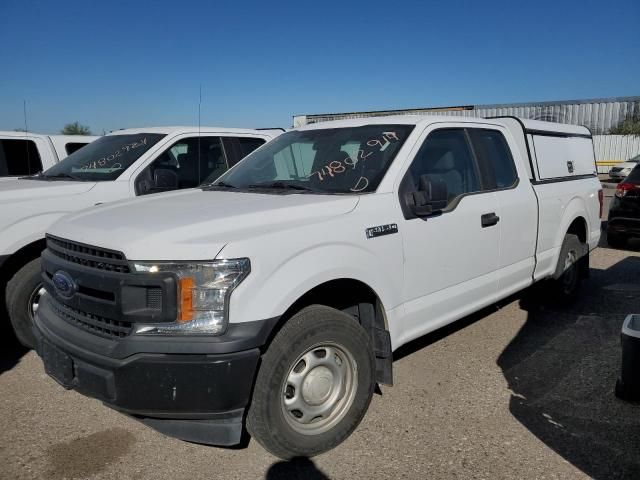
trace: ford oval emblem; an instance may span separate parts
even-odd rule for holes
[[[52,279],[56,293],[61,297],[67,299],[71,298],[76,292],[77,287],[74,281],[69,274],[63,271],[58,271],[53,275]]]

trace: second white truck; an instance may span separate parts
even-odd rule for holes
[[[39,353],[47,372],[65,387],[88,395],[165,433],[195,442],[229,446],[240,442],[244,426],[268,451],[283,458],[315,455],[338,445],[356,428],[368,408],[376,383],[391,384],[393,351],[412,340],[543,280],[553,295],[570,300],[588,270],[589,252],[599,244],[602,191],[596,173],[591,136],[587,128],[510,118],[382,117],[315,124],[284,133],[244,159],[214,183],[198,189],[101,206],[63,218],[48,229],[47,247],[42,256],[44,293],[34,321]]]
[[[207,179],[211,182],[250,152],[282,132],[277,130],[259,130],[207,127],[156,127],[120,130],[101,137],[40,174],[0,182],[0,301],[0,318],[4,317],[1,312],[6,307],[10,321],[19,340],[27,346],[33,346],[32,319],[42,292],[39,258],[45,246],[45,231],[54,221],[71,212],[112,201],[154,193],[195,187]]]

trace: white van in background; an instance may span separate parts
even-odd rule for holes
[[[20,132],[0,131],[0,179],[30,175],[46,170],[76,151],[99,137],[95,136],[75,135],[44,135],[27,132]]]
[[[281,130],[256,130],[208,127],[155,127],[120,130],[101,137],[40,174],[0,182],[0,303],[0,309],[6,305],[9,317],[18,338],[24,345],[33,346],[31,327],[33,314],[37,310],[41,290],[40,265],[39,257],[45,246],[45,232],[52,223],[68,213],[112,201],[149,194],[196,187],[207,180],[211,182],[249,153],[281,133]]]

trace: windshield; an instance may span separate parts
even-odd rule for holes
[[[104,136],[98,139],[73,153],[63,160],[47,170],[42,175],[32,178],[51,179],[59,178],[64,179],[95,181],[103,181],[114,180],[165,135],[159,134],[141,133],[143,134],[110,135]]]
[[[288,132],[279,136],[247,157],[231,170],[219,178],[213,186],[223,188],[296,190],[323,193],[348,193],[371,192],[376,189],[394,158],[413,128],[413,125],[368,125],[360,127],[320,129]]]
[[[638,155],[628,160],[629,162],[633,162],[638,163],[640,162],[640,155]]]

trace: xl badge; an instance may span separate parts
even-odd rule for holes
[[[398,233],[398,227],[396,223],[392,224],[389,224],[372,227],[366,229],[366,236],[368,239],[377,237],[385,235]]]
[[[69,274],[63,271],[58,271],[53,275],[52,279],[56,293],[61,297],[67,299],[71,298],[76,292],[77,287],[74,281]]]

